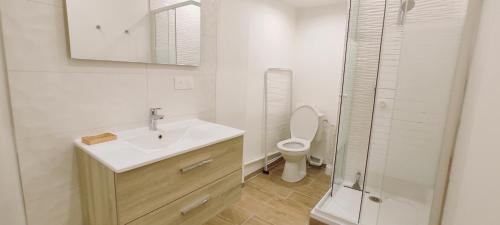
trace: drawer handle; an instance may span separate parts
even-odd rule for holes
[[[212,159],[206,159],[208,160],[204,160],[191,165],[181,169],[179,170],[183,173],[185,173],[192,170],[197,168],[208,164],[212,162],[214,160]]]
[[[184,216],[188,214],[190,212],[204,205],[209,202],[210,198],[210,196],[207,196],[201,199],[201,200],[191,204],[191,205],[186,206],[185,208],[181,209],[181,214]]]

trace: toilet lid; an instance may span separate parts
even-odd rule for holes
[[[319,120],[318,113],[310,106],[302,106],[295,111],[292,116],[290,123],[291,136],[297,138],[306,139],[304,140],[312,141],[314,138],[318,129]]]

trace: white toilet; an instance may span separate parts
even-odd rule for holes
[[[303,179],[306,175],[306,155],[309,153],[311,142],[314,138],[318,129],[319,119],[319,114],[313,107],[305,105],[298,108],[293,114],[290,121],[291,138],[278,143],[277,147],[286,161],[282,177],[283,180],[289,182],[297,182]]]

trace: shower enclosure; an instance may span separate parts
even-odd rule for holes
[[[312,217],[327,224],[400,225],[439,225],[451,153],[458,122],[455,118],[460,114],[461,94],[465,77],[461,62],[466,44],[465,31],[469,0],[350,0],[349,17],[344,70],[334,172],[331,191],[313,210]]]

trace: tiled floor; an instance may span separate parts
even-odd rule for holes
[[[259,174],[247,181],[243,189],[241,200],[231,207],[221,213],[216,217],[204,225],[307,225],[309,222],[309,212],[314,206],[329,189],[330,177],[324,174],[324,169],[312,168],[308,168],[308,176],[298,183],[286,183],[280,179],[283,169],[282,164],[271,170],[270,175]]]

